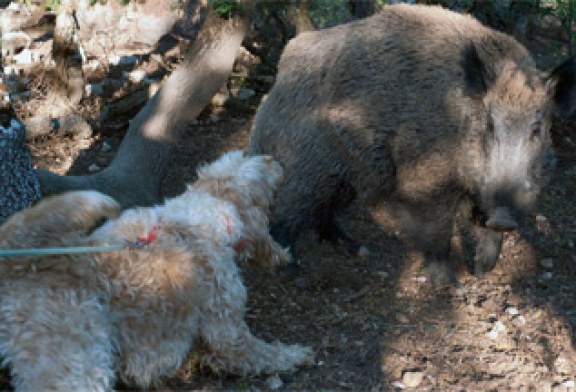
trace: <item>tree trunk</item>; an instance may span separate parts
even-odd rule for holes
[[[148,205],[160,202],[160,188],[174,147],[191,122],[202,110],[225,82],[232,69],[237,51],[247,31],[248,21],[238,18],[227,21],[221,19],[209,10],[207,18],[196,40],[186,55],[182,63],[172,74],[157,93],[141,110],[132,121],[115,158],[107,168],[97,174],[82,176],[59,176],[44,170],[37,171],[44,196],[69,190],[94,189],[114,197],[123,207]]]
[[[53,41],[52,56],[56,63],[55,72],[56,79],[58,86],[57,90],[64,95],[62,102],[66,102],[70,108],[75,108],[82,98],[85,84],[82,68],[83,59],[82,58],[80,44],[77,33],[78,28],[74,13],[74,5],[72,0],[63,0],[59,9],[55,24]]]
[[[0,225],[12,215],[19,210],[27,207],[40,198],[40,188],[36,177],[33,171],[30,152],[26,143],[24,126],[19,120],[12,106],[8,86],[4,81],[4,75],[1,51],[0,52]]]

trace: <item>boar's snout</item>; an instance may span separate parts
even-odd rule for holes
[[[516,220],[511,213],[510,209],[507,207],[497,207],[490,213],[486,222],[486,227],[494,231],[503,232],[515,230],[519,226]]]

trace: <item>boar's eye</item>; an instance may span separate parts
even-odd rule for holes
[[[531,141],[535,142],[540,140],[542,136],[542,128],[540,124],[537,124],[532,127],[530,138]]]
[[[491,136],[492,135],[494,134],[494,120],[492,115],[490,114],[488,114],[487,119],[487,126],[486,131],[487,129],[487,134]]]

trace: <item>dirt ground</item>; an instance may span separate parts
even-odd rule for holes
[[[502,255],[495,270],[482,280],[470,275],[465,267],[464,237],[455,234],[453,263],[462,286],[442,292],[433,291],[421,266],[422,256],[413,252],[394,227],[385,204],[369,210],[358,204],[340,218],[348,233],[370,250],[368,255],[349,258],[329,244],[319,244],[312,233],[304,233],[296,247],[304,271],[298,279],[286,280],[273,272],[253,266],[243,266],[243,275],[249,290],[248,322],[253,332],[264,339],[309,345],[316,351],[316,363],[295,373],[247,377],[213,374],[198,365],[198,352],[191,352],[189,361],[177,374],[158,385],[157,390],[336,390],[389,391],[401,389],[427,391],[574,391],[576,379],[575,325],[576,321],[576,199],[576,140],[570,139],[570,124],[555,129],[558,161],[555,177],[542,196],[536,210],[519,231],[506,235]],[[263,92],[258,90],[245,110],[208,109],[189,129],[178,146],[164,184],[164,196],[171,196],[180,193],[186,183],[194,180],[194,171],[199,163],[213,160],[226,150],[246,148],[251,119]],[[94,163],[103,168],[110,162],[121,140],[126,118],[113,118],[96,129],[92,138],[80,141],[64,136],[49,136],[30,143],[35,165],[62,173],[85,174]],[[5,375],[0,381],[0,386],[9,390],[9,377]],[[130,389],[120,384],[118,389]]]

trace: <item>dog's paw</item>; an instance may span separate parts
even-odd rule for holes
[[[282,248],[278,245],[273,247],[273,250],[269,262],[271,267],[283,267],[287,265],[292,262],[292,257],[289,248]]]
[[[294,371],[296,368],[304,366],[311,366],[315,364],[315,354],[312,348],[296,344],[294,345],[284,345],[280,353],[278,354],[276,362],[277,367],[276,371]]]
[[[299,366],[311,366],[315,364],[315,354],[314,350],[310,347],[304,346],[298,346],[300,350],[301,357],[301,361],[299,362]]]

